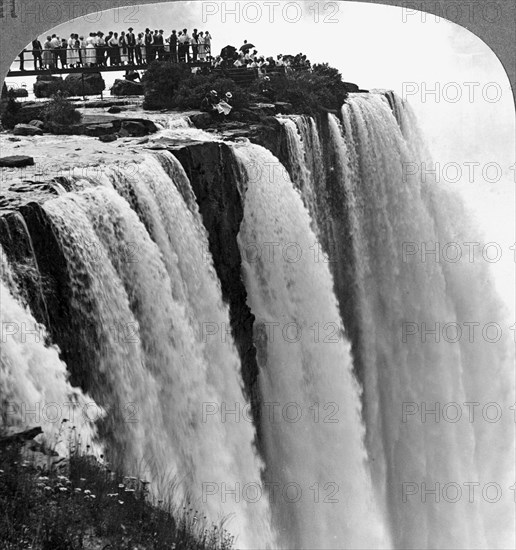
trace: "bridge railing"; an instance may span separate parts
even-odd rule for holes
[[[62,68],[72,65],[79,66],[113,66],[127,67],[139,65],[147,65],[156,60],[169,60],[186,63],[210,63],[212,59],[210,46],[204,45],[204,50],[192,44],[178,45],[174,49],[168,44],[162,45],[147,45],[120,47],[122,46],[96,46],[92,47],[82,46],[78,48],[23,49],[12,64],[18,64],[17,71],[24,71],[26,62],[31,64],[34,70],[42,69]]]

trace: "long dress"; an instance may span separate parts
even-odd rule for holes
[[[94,37],[90,37],[86,38],[86,64],[88,65],[95,64],[96,60],[95,40]]]
[[[44,67],[51,67],[53,64],[52,48],[50,43],[51,42],[47,40],[44,44],[43,47],[43,63]]]
[[[78,52],[75,46],[75,39],[71,37],[68,41],[67,50],[67,64],[70,66],[75,65],[79,63],[79,59]]]
[[[206,56],[205,47],[205,39],[204,37],[199,35],[198,38],[198,57],[200,61],[205,61]]]
[[[120,57],[121,63],[125,65],[126,64],[128,63],[128,56],[127,43],[125,39],[125,38],[120,37],[119,40],[120,53]]]
[[[83,40],[80,40],[80,50],[81,62],[84,67],[89,62],[87,56],[87,43],[85,39],[81,39]]]
[[[207,31],[204,36],[204,38],[205,54],[209,57],[211,57],[211,41],[212,37],[211,36]]]

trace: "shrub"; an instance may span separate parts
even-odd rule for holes
[[[80,122],[82,116],[80,112],[69,102],[64,93],[59,92],[53,96],[51,101],[43,108],[41,115],[42,119],[46,124],[51,125],[69,126]]]
[[[20,103],[16,101],[14,93],[10,90],[8,93],[8,100],[4,110],[3,111],[1,121],[3,126],[9,129],[13,129],[18,122],[19,122],[18,118],[21,107]]]
[[[142,80],[144,87],[145,99],[143,105],[144,109],[153,109],[170,108],[174,107],[172,98],[184,78],[191,74],[190,68],[184,64],[172,63],[168,61],[155,61],[148,68]]]

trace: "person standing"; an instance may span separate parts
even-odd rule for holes
[[[61,44],[59,39],[56,34],[53,34],[51,40],[50,45],[51,45],[53,61],[53,68],[58,68],[59,52],[60,44]]]
[[[204,34],[202,31],[198,33],[197,43],[198,41],[198,57],[200,61],[204,62],[206,57],[205,52],[205,47]]]
[[[86,53],[85,58],[86,62],[86,66],[90,66],[90,67],[94,65],[96,61],[95,40],[94,33],[90,33],[88,37],[85,42],[86,42]]]
[[[153,60],[153,37],[152,33],[148,27],[145,31],[144,43],[145,45],[145,60],[147,64],[150,64]]]
[[[125,35],[125,31],[122,31],[120,35],[119,41],[120,55],[120,60],[122,65],[127,65],[128,61],[128,54],[127,43]]]
[[[75,43],[74,34],[72,33],[69,38],[67,42],[67,63],[69,67],[73,68],[76,64],[74,47]]]
[[[205,53],[207,58],[211,60],[212,59],[211,52],[211,43],[212,39],[211,34],[207,30],[204,35],[204,39]]]
[[[97,64],[100,66],[104,66],[106,63],[106,42],[104,38],[104,33],[99,31],[97,34],[96,46],[97,60]]]
[[[159,61],[163,60],[165,55],[165,50],[164,41],[163,30],[160,30],[159,33],[156,31],[157,34],[154,35],[154,43],[156,47],[156,54]]]
[[[143,33],[139,33],[137,39],[136,38],[135,52],[136,64],[141,65],[145,56],[144,34]]]
[[[87,47],[86,49],[87,44],[85,39],[83,35],[79,37],[80,48],[79,52],[80,56],[81,64],[84,68],[86,66],[87,62]]]
[[[43,68],[43,64],[42,55],[43,48],[41,43],[38,38],[35,38],[32,42],[32,51],[34,62],[34,68],[35,70]]]
[[[198,34],[197,29],[194,29],[191,38],[191,43],[192,61],[197,61],[198,53]]]
[[[188,63],[190,62],[190,48],[191,40],[190,35],[189,37],[186,27],[184,30],[183,28],[183,33],[184,41],[183,41],[185,57],[185,62]]]
[[[62,68],[66,68],[67,64],[67,42],[65,38],[61,39],[61,43],[59,51],[59,55],[62,67]]]
[[[53,66],[53,59],[51,41],[51,36],[47,36],[46,40],[43,45],[43,67],[47,69],[52,68]]]
[[[118,33],[114,32],[108,42],[110,54],[110,58],[111,66],[118,66],[120,62],[119,55],[119,46]]]
[[[134,64],[135,60],[135,54],[136,38],[133,32],[133,28],[129,27],[126,37],[128,53],[128,63],[130,64]]]
[[[177,50],[178,42],[178,38],[176,32],[176,30],[172,30],[172,33],[169,39],[170,51],[170,57],[172,62],[177,63],[178,59],[178,54]]]

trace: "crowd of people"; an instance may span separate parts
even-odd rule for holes
[[[55,34],[48,36],[43,44],[37,37],[32,43],[32,54],[34,62],[34,69],[46,69],[135,65],[146,65],[157,59],[160,60],[169,59],[175,62],[208,62],[212,61],[211,50],[212,37],[209,31],[199,31],[195,28],[190,35],[187,28],[179,31],[173,30],[167,38],[162,30],[148,29],[135,35],[133,27],[129,27],[127,32],[123,31],[119,33],[111,31],[105,35],[102,31],[92,32],[85,36],[72,33],[68,39],[62,38]],[[20,52],[20,70],[24,71],[25,51]]]
[[[60,69],[87,67],[124,67],[148,65],[155,60],[168,60],[181,63],[204,62],[210,68],[233,69],[256,69],[260,76],[282,67],[284,70],[311,69],[311,63],[304,54],[290,55],[279,54],[275,57],[259,55],[254,45],[245,40],[239,49],[230,45],[225,46],[217,56],[212,56],[212,37],[209,31],[200,31],[193,29],[191,35],[186,28],[180,31],[172,30],[170,35],[166,37],[163,30],[152,30],[148,28],[136,35],[130,26],[127,31],[115,32],[111,31],[106,35],[101,31],[89,33],[87,37],[72,33],[68,39],[61,38],[55,34],[49,35],[43,45],[37,37],[32,43],[32,54],[34,61],[34,69]],[[20,70],[24,71],[24,50],[20,55]]]

